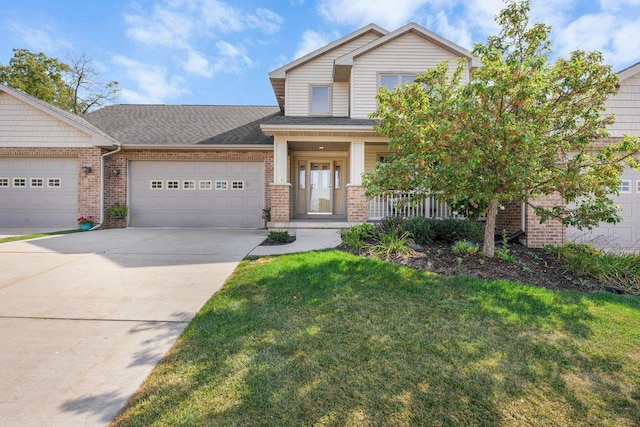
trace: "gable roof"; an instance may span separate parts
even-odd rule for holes
[[[640,62],[638,62],[618,72],[619,78],[619,82],[621,82],[627,79],[632,77],[637,74],[640,73]]]
[[[354,59],[366,54],[392,41],[409,33],[417,35],[447,51],[459,56],[469,59],[471,70],[481,65],[480,60],[472,55],[470,51],[419,25],[412,22],[386,35],[336,59],[334,65],[334,81],[346,81],[350,73],[349,72],[353,64]]]
[[[260,128],[260,124],[281,113],[277,106],[219,106],[197,105],[112,105],[85,115],[86,120],[111,135],[125,146],[140,145],[153,147],[170,146],[225,145],[271,145],[274,139],[263,134]]]
[[[93,143],[98,146],[112,146],[117,144],[117,141],[111,136],[101,130],[86,120],[82,117],[45,102],[31,95],[25,93],[17,89],[1,84],[0,85],[0,91],[18,99],[36,109],[65,123],[93,137],[94,137]]]
[[[284,111],[285,80],[287,72],[303,65],[325,54],[357,39],[365,35],[372,33],[381,37],[389,33],[388,31],[372,23],[329,44],[313,51],[269,73],[269,77],[280,108]]]

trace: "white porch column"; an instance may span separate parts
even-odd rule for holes
[[[351,142],[350,149],[350,184],[359,186],[362,185],[362,176],[365,170],[365,142]]]
[[[288,183],[287,174],[288,151],[288,147],[287,140],[280,139],[276,136],[274,139],[274,184],[284,184]]]

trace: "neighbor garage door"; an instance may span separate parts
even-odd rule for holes
[[[78,160],[74,158],[0,158],[0,227],[50,227],[73,228],[77,226],[76,220],[78,213]]]
[[[262,223],[261,215],[264,204],[264,171],[262,162],[201,162],[179,161],[131,161],[129,170],[130,182],[130,226],[146,227],[260,227]]]
[[[591,244],[598,247],[615,249],[616,248],[640,250],[640,172],[633,169],[626,169],[622,176],[622,183],[620,187],[620,195],[613,197],[614,202],[622,207],[620,214],[622,218],[622,222],[615,224],[602,224],[590,232],[586,231],[580,231],[574,228],[569,228],[567,235],[570,240]]]

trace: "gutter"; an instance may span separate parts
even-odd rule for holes
[[[122,150],[122,145],[119,143],[115,143],[117,149],[113,151],[108,152],[101,155],[101,170],[100,193],[100,216],[98,224],[97,224],[88,231],[96,230],[101,227],[104,221],[104,168],[105,160],[104,162],[105,157],[113,155],[117,153]]]

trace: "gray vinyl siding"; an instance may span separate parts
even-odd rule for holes
[[[423,72],[427,69],[435,66],[440,62],[448,60],[450,69],[452,73],[457,65],[457,56],[450,52],[441,48],[414,34],[408,33],[365,54],[360,57],[354,59],[351,80],[352,89],[351,118],[367,118],[369,113],[375,110],[376,106],[375,95],[378,89],[378,77],[380,73],[398,73],[417,74]],[[465,73],[465,77],[469,74]]]

